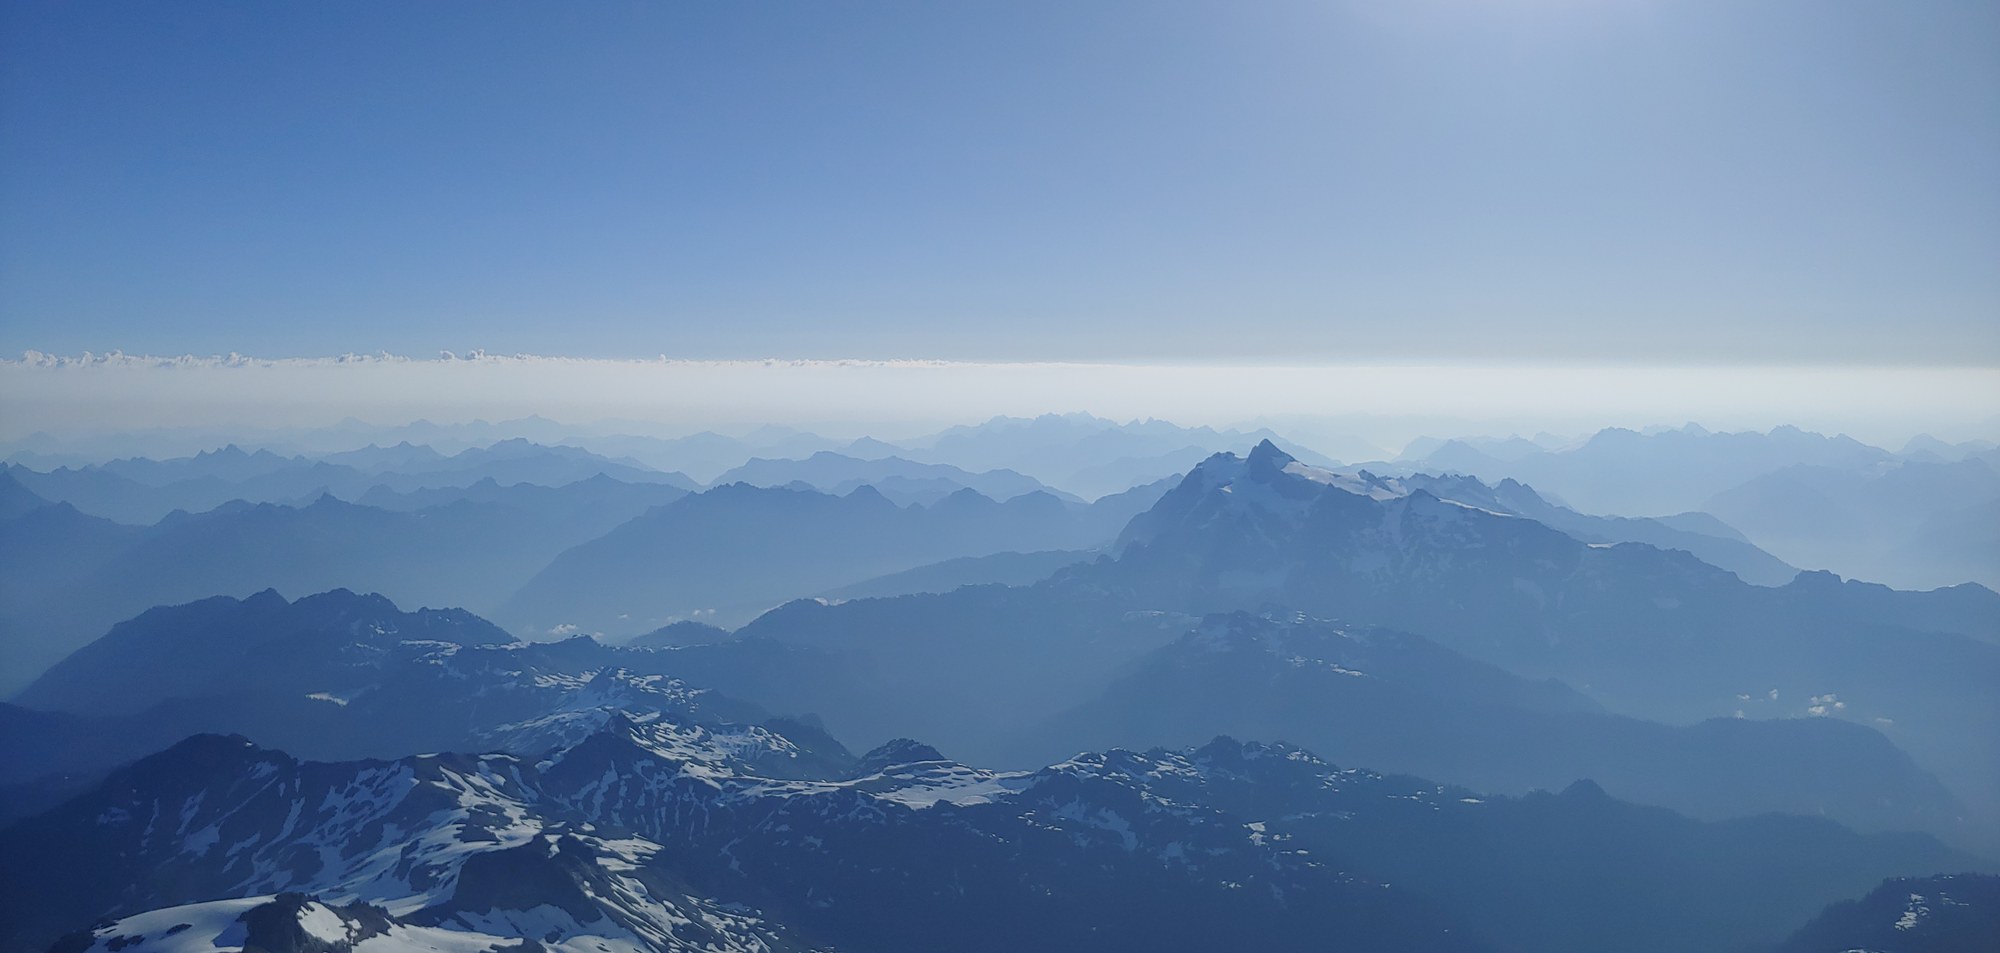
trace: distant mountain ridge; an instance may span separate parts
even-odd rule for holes
[[[1789,582],[1799,571],[1751,544],[1731,526],[1702,512],[1664,518],[1592,517],[1546,500],[1531,487],[1509,478],[1490,486],[1471,476],[1417,473],[1400,476],[1378,476],[1365,469],[1326,471],[1322,479],[1349,492],[1378,499],[1402,497],[1421,490],[1439,498],[1503,514],[1526,517],[1586,543],[1638,542],[1664,549],[1680,549],[1757,585],[1776,586]]]
[[[574,447],[546,446],[515,438],[446,457],[410,452],[392,453],[393,463],[350,456],[359,466],[302,457],[282,458],[263,450],[250,455],[233,446],[188,458],[168,461],[122,460],[102,465],[42,472],[9,464],[8,473],[24,487],[51,501],[70,502],[84,512],[127,523],[152,524],[176,509],[200,513],[232,501],[289,502],[328,493],[350,501],[379,485],[400,492],[472,484],[490,478],[502,484],[529,483],[554,487],[605,474],[626,483],[657,483],[689,490],[697,485],[683,475],[653,470],[633,462],[611,460]]]
[[[1815,566],[1902,586],[1923,588],[1969,581],[2000,587],[2000,482],[2000,469],[1975,456],[1951,462],[1906,461],[1858,470],[1798,465],[1767,473],[1716,494],[1703,506],[1779,551]]]
[[[0,567],[18,566],[18,574],[0,581],[0,625],[16,634],[4,644],[0,692],[10,692],[74,649],[103,634],[112,624],[154,605],[176,604],[214,594],[242,596],[267,588],[303,593],[341,587],[380,591],[408,604],[469,605],[490,612],[564,549],[592,539],[653,508],[683,496],[685,491],[661,484],[626,484],[601,475],[559,487],[501,486],[489,480],[468,487],[397,494],[379,486],[361,497],[389,507],[357,505],[322,494],[304,505],[232,502],[203,513],[173,513],[152,527],[129,527],[82,514],[63,503],[0,524]]]
[[[1370,764],[1386,771],[1445,778],[1482,790],[1507,793],[1559,788],[1585,776],[1627,800],[1666,805],[1699,818],[1720,819],[1767,811],[1830,816],[1867,830],[1954,829],[1963,809],[1942,785],[1874,730],[1830,719],[1716,719],[1686,726],[1666,726],[1605,713],[1600,705],[1562,683],[1518,678],[1405,632],[1344,626],[1294,615],[1278,618],[1240,613],[1207,617],[1188,634],[1140,659],[1089,703],[1059,715],[1035,733],[1040,749],[1175,746],[1221,735],[1284,738],[1349,763]],[[1834,789],[1797,782],[1829,770],[1853,771],[1856,782]]]
[[[1053,490],[1042,482],[1010,470],[998,469],[975,473],[947,464],[922,464],[896,456],[862,459],[822,450],[800,460],[754,458],[716,478],[711,485],[720,486],[738,482],[768,488],[800,483],[834,495],[844,495],[863,485],[871,486],[902,505],[934,503],[959,489],[969,489],[999,502],[1030,493],[1048,493],[1068,502],[1085,502],[1073,495]]]
[[[1185,427],[1154,419],[1120,423],[1086,414],[1046,414],[1035,418],[996,417],[977,425],[952,427],[931,436],[904,442],[906,456],[919,461],[949,463],[975,470],[1009,468],[1026,474],[1090,500],[1182,472],[1209,453],[1266,439],[1277,441],[1302,457],[1330,467],[1338,464],[1267,429],[1244,432],[1203,427]]]
[[[1698,509],[1712,495],[1738,483],[1787,466],[1804,464],[1853,469],[1892,461],[1895,455],[1840,434],[1830,437],[1783,425],[1767,432],[1715,433],[1691,424],[1681,429],[1644,433],[1622,428],[1603,429],[1575,447],[1551,451],[1534,445],[1497,456],[1463,441],[1448,441],[1420,458],[1403,461],[1418,468],[1464,473],[1491,483],[1511,477],[1557,497],[1565,504],[1587,512],[1633,516],[1662,515]]]
[[[274,593],[154,609],[124,624],[45,674],[20,696],[23,704],[98,717],[136,715],[185,731],[249,732],[315,756],[391,755],[484,743],[525,754],[602,725],[619,712],[659,711],[685,720],[710,709],[743,724],[773,724],[754,703],[812,707],[853,728],[857,704],[876,697],[885,733],[927,728],[987,751],[1012,747],[1002,764],[1042,764],[1080,748],[1174,746],[1225,733],[1293,738],[1396,770],[1461,779],[1485,790],[1520,792],[1596,776],[1623,796],[1715,819],[1769,811],[1828,814],[1865,829],[1953,829],[1959,808],[1939,784],[1868,728],[1815,721],[1732,721],[1679,729],[1606,715],[1597,703],[1559,683],[1524,680],[1413,635],[1288,617],[1215,616],[1177,631],[1144,619],[1123,622],[1124,636],[1101,629],[1104,608],[1045,619],[1047,649],[1022,639],[982,647],[885,643],[870,622],[848,637],[810,624],[830,620],[832,607],[775,613],[737,635],[687,622],[614,649],[586,638],[525,644],[462,610],[402,612],[384,598],[337,591],[288,602]],[[958,726],[993,693],[1012,719],[1037,728],[968,737]],[[1013,590],[985,614],[1005,630],[1056,603],[1031,590]],[[70,746],[92,736],[16,758],[89,767]],[[904,669],[851,657],[855,636],[900,659]],[[1844,768],[1867,777],[1826,792],[1802,780]],[[648,687],[667,677],[722,689],[729,694]],[[1100,643],[1092,651],[1061,647],[1071,631]],[[1061,668],[1071,681],[1044,677],[1034,689],[1034,670]],[[772,638],[799,645],[792,654],[773,653]],[[1061,685],[1084,703],[1064,711]],[[100,766],[124,750],[112,739]],[[898,610],[904,600],[880,600],[875,607]]]
[[[729,737],[730,757],[777,775],[835,776],[852,757],[817,728],[777,719],[750,703],[691,686],[658,670],[666,658],[649,651],[612,649],[585,638],[526,644],[463,610],[401,610],[383,597],[336,590],[289,601],[272,591],[241,600],[223,597],[152,610],[124,623],[37,679],[20,700],[49,711],[0,710],[35,733],[16,737],[0,784],[58,771],[89,775],[149,749],[148,744],[200,732],[245,733],[315,758],[398,757],[415,752],[465,748],[536,754],[626,717],[647,721],[664,717],[707,738],[697,748]],[[763,741],[780,723],[794,743],[775,747]],[[791,761],[783,767],[758,752]]]

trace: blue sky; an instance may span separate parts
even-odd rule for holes
[[[22,2],[0,8],[0,351],[300,354],[485,350],[602,357],[1046,360],[2000,364],[2000,6],[1989,3],[1416,0],[1406,3],[264,3]]]

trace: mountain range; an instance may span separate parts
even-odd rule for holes
[[[1990,687],[2000,675],[2000,596],[1976,586],[1930,593],[1899,592],[1808,573],[1782,588],[1757,587],[1682,553],[1639,544],[1586,544],[1533,521],[1442,500],[1424,490],[1378,499],[1341,489],[1342,480],[1262,445],[1248,457],[1212,457],[1127,527],[1117,554],[1062,569],[1047,581],[1023,588],[984,587],[836,604],[799,603],[768,613],[736,633],[743,644],[771,641],[834,653],[841,662],[815,662],[839,678],[712,675],[718,688],[749,698],[791,697],[846,736],[872,742],[919,720],[946,746],[996,760],[1006,756],[1009,731],[1092,700],[1112,675],[1190,630],[1203,614],[1280,607],[1316,618],[1414,633],[1465,656],[1534,678],[1558,678],[1615,714],[1676,725],[1718,718],[1837,718],[1885,735],[1964,802],[1968,822],[1990,839],[1999,777],[1992,728],[2000,719]]]
[[[900,505],[929,505],[965,488],[992,499],[1003,501],[1031,493],[1049,494],[1069,502],[1085,502],[1073,495],[1054,491],[1039,481],[1010,470],[998,469],[975,473],[947,464],[922,464],[894,456],[866,460],[829,451],[821,451],[801,460],[755,458],[716,477],[715,485],[742,483],[766,487],[801,485],[835,495],[844,495],[866,484]]]
[[[304,593],[347,585],[385,593],[413,605],[467,604],[484,609],[495,608],[564,549],[602,534],[654,507],[683,496],[685,491],[659,484],[625,484],[601,475],[557,488],[477,483],[468,488],[368,496],[393,508],[346,503],[325,494],[304,505],[233,502],[202,513],[177,512],[149,527],[128,526],[82,513],[67,503],[45,506],[0,523],[0,565],[15,569],[0,584],[0,627],[15,634],[0,644],[0,691],[10,691],[122,619],[148,608],[219,594],[246,595],[269,587]]]
[[[1510,479],[1533,485],[1550,502],[1591,512],[1658,517],[1658,522],[1705,523],[1704,535],[1715,535],[1715,516],[1732,528],[1721,534],[1749,542],[1789,564],[1913,588],[1934,588],[1969,582],[2000,586],[2000,461],[1988,443],[1955,445],[1919,435],[1899,455],[1840,435],[1830,437],[1783,426],[1764,433],[1712,433],[1690,424],[1682,429],[1643,433],[1618,429],[1604,430],[1573,446],[1551,441],[1448,440],[1414,442],[1397,462],[1369,466],[1386,474],[1469,474],[1496,486]],[[1727,553],[1711,549],[1702,558],[1743,573]],[[1673,547],[1672,540],[1651,537],[1645,541]],[[1744,578],[1769,583],[1754,570]]]
[[[385,450],[373,447],[342,456],[347,462],[300,457],[284,458],[263,450],[250,454],[232,445],[188,458],[164,461],[128,459],[77,468],[61,467],[45,473],[10,463],[7,475],[49,502],[69,502],[82,512],[127,523],[151,525],[175,511],[203,512],[231,502],[294,502],[329,494],[351,501],[379,486],[398,492],[471,485],[489,479],[504,485],[527,483],[554,487],[602,475],[627,483],[655,483],[687,490],[698,485],[680,474],[660,472],[634,462],[607,459],[574,447],[546,446],[515,438],[447,457],[403,445]]]
[[[2000,910],[2000,694],[2000,595],[1976,583],[1914,592],[1797,569],[1759,543],[1843,519],[1858,533],[1933,523],[1965,530],[1992,471],[1980,447],[1915,442],[1900,455],[1803,432],[1602,434],[1413,448],[1568,474],[1568,489],[1438,467],[1341,467],[1261,438],[1246,456],[1196,449],[1236,432],[1054,416],[1008,419],[895,443],[773,431],[685,446],[780,446],[703,489],[641,454],[558,446],[559,432],[447,452],[403,441],[304,456],[248,449],[0,474],[0,645],[22,690],[0,708],[0,949],[81,951],[774,950],[1364,948],[1467,951],[1981,949]],[[1574,486],[1607,488],[1649,454],[1714,466],[1705,484],[1668,465],[1650,478],[1717,486],[1708,512],[1613,518],[1572,510]],[[91,493],[275,492],[302,473],[361,475],[287,499],[238,500],[133,526],[83,511]],[[1081,500],[1070,489],[1167,465],[1162,479]],[[1934,534],[1906,544],[1955,565],[1967,558]]]
[[[1239,942],[1294,947],[1323,942],[1329,927],[1363,947],[1430,951],[1712,948],[1774,938],[1824,904],[1894,870],[1972,862],[1921,838],[1855,835],[1827,822],[1767,818],[1714,826],[1616,802],[1584,782],[1560,794],[1501,800],[1429,782],[1334,767],[1297,748],[1220,739],[1195,749],[1087,753],[1032,772],[997,773],[964,766],[908,741],[852,761],[844,778],[771,778],[670,720],[620,717],[543,755],[427,755],[384,761],[304,763],[240,737],[199,735],[114,773],[91,792],[0,834],[1,920],[5,948],[155,948],[167,938],[200,950],[271,935],[274,949],[473,949],[520,937],[545,946],[638,950],[1223,948]],[[1660,904],[1648,886],[1699,874],[1706,887]],[[1471,865],[1450,846],[1470,839],[1501,847]]]
[[[1634,516],[1672,514],[1695,510],[1715,494],[1769,472],[1796,465],[1856,469],[1894,461],[1894,454],[1843,435],[1827,436],[1784,425],[1765,432],[1716,433],[1692,424],[1680,429],[1647,433],[1621,428],[1603,429],[1575,446],[1551,449],[1524,440],[1503,450],[1488,444],[1485,449],[1463,440],[1446,441],[1418,458],[1406,458],[1401,462],[1425,471],[1463,473],[1492,483],[1510,477],[1534,486],[1568,505],[1590,512]]]

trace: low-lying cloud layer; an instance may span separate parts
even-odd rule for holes
[[[474,352],[423,358],[384,354],[272,359],[243,356],[53,355],[33,352],[0,365],[0,440],[40,431],[62,434],[153,427],[278,427],[326,424],[342,419],[451,421],[539,414],[568,421],[622,419],[687,430],[771,423],[913,429],[1006,415],[1085,411],[1117,419],[1158,417],[1186,424],[1224,425],[1257,418],[1322,417],[1355,420],[1457,420],[1494,432],[1699,421],[1711,427],[1760,428],[1790,422],[1895,442],[1921,430],[1947,437],[1987,436],[2000,422],[2000,368],[1601,365],[984,363],[935,361],[803,360],[719,361],[598,359]]]

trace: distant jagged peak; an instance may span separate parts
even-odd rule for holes
[[[879,774],[896,767],[933,762],[943,762],[949,760],[934,747],[908,738],[895,738],[865,753],[850,773],[851,778],[861,778]]]
[[[1316,495],[1322,487],[1328,487],[1378,500],[1391,499],[1408,495],[1409,489],[1396,480],[1381,478],[1368,471],[1341,472],[1301,462],[1268,439],[1261,441],[1243,457],[1227,452],[1214,454],[1195,467],[1183,481],[1235,495],[1241,483],[1276,489],[1281,496],[1295,503]]]
[[[857,504],[877,507],[898,508],[894,502],[890,500],[871,484],[863,483],[851,490],[842,498]]]
[[[326,486],[318,489],[317,494],[307,506],[324,510],[332,510],[346,508],[354,506],[337,497]]]
[[[1277,447],[1269,438],[1259,441],[1247,455],[1246,462],[1253,472],[1266,468],[1282,471],[1289,465],[1297,462],[1296,458]]]

